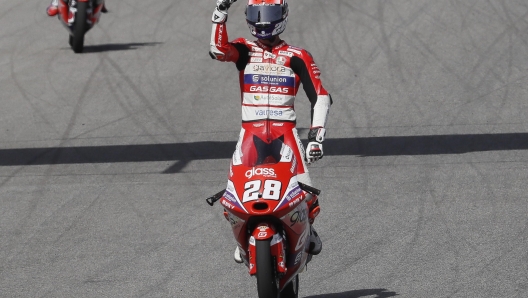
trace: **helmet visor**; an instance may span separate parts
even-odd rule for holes
[[[250,22],[255,24],[262,23],[270,23],[278,21],[282,19],[283,11],[281,5],[251,5],[247,7],[246,15],[246,19]]]

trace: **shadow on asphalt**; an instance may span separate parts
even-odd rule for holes
[[[143,43],[116,43],[110,44],[92,45],[88,45],[84,46],[83,51],[83,53],[95,53],[115,51],[134,50],[135,50],[141,47],[150,46],[154,46],[160,44],[162,44],[162,42],[147,42]]]
[[[368,296],[374,298],[380,298],[393,297],[399,295],[395,292],[391,292],[384,289],[363,289],[361,290],[355,290],[339,293],[322,294],[322,295],[307,296],[304,298],[357,298],[364,297]]]
[[[178,173],[190,162],[194,160],[213,159],[230,159],[236,145],[235,141],[226,142],[206,141],[203,142],[132,145],[120,145],[68,147],[31,148],[0,149],[0,166],[48,165],[55,164],[115,163],[130,162],[176,161],[176,162],[162,173]],[[326,156],[340,156],[347,155],[364,157],[381,156],[426,155],[460,154],[474,152],[513,150],[528,150],[528,133],[508,133],[506,134],[478,134],[456,135],[412,136],[399,136],[356,138],[329,139],[325,141],[324,152]]]

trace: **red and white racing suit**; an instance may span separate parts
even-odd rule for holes
[[[210,48],[210,54],[213,59],[226,62],[234,62],[239,72],[239,77],[241,92],[242,116],[242,128],[236,150],[233,156],[233,165],[241,162],[240,148],[251,138],[245,138],[245,132],[249,129],[263,140],[271,141],[283,135],[283,142],[293,150],[297,160],[301,162],[298,167],[298,180],[304,184],[312,185],[305,162],[305,152],[295,127],[296,119],[296,114],[294,110],[294,101],[301,82],[312,107],[312,120],[311,128],[324,128],[332,100],[329,94],[322,85],[320,78],[320,71],[309,52],[303,49],[288,45],[285,41],[281,41],[277,46],[271,48],[258,41],[252,41],[242,38],[229,42],[225,23],[213,23]],[[243,158],[255,158],[250,155]]]

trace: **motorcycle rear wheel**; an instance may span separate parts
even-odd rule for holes
[[[257,269],[256,276],[257,280],[258,298],[275,298],[279,297],[278,284],[276,277],[273,261],[273,258],[271,254],[270,246],[271,240],[270,239],[266,240],[260,240],[256,241],[256,265]]]
[[[87,14],[88,2],[77,2],[77,11],[75,15],[75,21],[73,31],[73,36],[71,44],[72,49],[76,53],[82,53],[84,46],[84,37],[88,27],[87,20]]]
[[[294,279],[289,283],[286,286],[280,293],[280,298],[298,298],[299,284],[299,275],[296,275]]]

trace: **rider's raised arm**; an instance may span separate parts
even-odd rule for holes
[[[249,48],[243,43],[243,39],[240,38],[232,42],[229,42],[226,24],[227,18],[227,9],[221,10],[217,7],[213,13],[212,18],[212,30],[209,55],[214,59],[225,62],[235,62],[239,70],[247,63]]]
[[[321,74],[310,53],[303,49],[295,48],[300,55],[296,55],[291,58],[291,62],[290,64],[292,69],[299,77],[307,96],[311,103],[311,128],[324,128],[326,124],[328,112],[332,102],[332,98],[322,85],[320,77]]]

